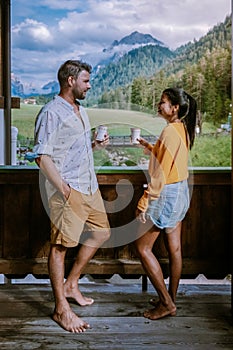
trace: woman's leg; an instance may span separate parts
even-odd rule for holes
[[[168,292],[165,284],[163,275],[162,270],[158,261],[152,251],[155,242],[160,232],[158,228],[152,225],[147,226],[150,227],[146,233],[138,238],[135,242],[135,245],[141,261],[143,267],[146,273],[157,292],[159,297],[159,302],[154,309],[149,310],[144,313],[144,316],[151,319],[157,319],[169,315],[174,315],[176,311],[176,308]],[[140,224],[139,233],[141,228],[143,230],[146,224]]]
[[[178,288],[182,270],[182,262],[181,239],[181,231],[182,223],[180,222],[175,226],[177,227],[167,230],[166,229],[165,238],[165,242],[166,246],[169,256],[169,267],[170,271],[169,282],[169,294],[170,294],[174,304],[176,300],[176,296]]]

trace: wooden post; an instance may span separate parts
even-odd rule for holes
[[[232,220],[233,216],[233,176],[231,171],[231,174],[231,213],[231,284],[232,282],[231,291],[231,311],[233,317],[233,218]],[[231,80],[232,82],[231,91],[232,95],[231,97],[232,101],[231,105],[232,113],[233,115],[233,79]],[[233,163],[233,137],[232,139],[232,165]],[[233,71],[233,59],[232,61],[232,73]],[[233,26],[232,28],[232,36],[233,34]],[[233,19],[233,12],[232,14],[232,21]],[[232,2],[232,6],[233,8],[233,4]]]
[[[15,107],[19,108],[19,98],[11,99],[11,31],[10,8],[10,0],[1,0],[0,5],[0,127],[1,131],[0,146],[0,165],[11,165],[11,108]]]
[[[0,64],[1,68],[0,80],[1,88],[1,96],[3,96],[4,107],[4,118],[3,122],[4,134],[4,143],[3,147],[4,157],[4,162],[7,166],[11,164],[11,87],[10,64],[10,0],[2,0],[1,3],[0,19],[1,23],[1,60]]]

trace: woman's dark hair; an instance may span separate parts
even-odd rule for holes
[[[76,79],[82,70],[83,72],[84,70],[90,73],[91,73],[92,68],[91,65],[88,64],[79,60],[69,60],[65,62],[60,66],[60,67],[57,75],[60,86],[64,86],[67,82],[69,76],[74,76]]]
[[[172,105],[179,105],[178,117],[185,125],[188,133],[190,145],[190,149],[192,148],[194,141],[195,135],[196,121],[197,115],[196,117],[197,111],[197,104],[195,99],[181,88],[168,88],[163,91],[163,92],[168,98],[170,101]]]

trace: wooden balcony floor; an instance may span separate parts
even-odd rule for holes
[[[80,288],[84,294],[95,298],[95,302],[92,306],[82,307],[72,304],[73,310],[91,325],[91,329],[82,334],[74,334],[64,331],[50,318],[53,308],[53,298],[50,285],[44,284],[12,284],[0,285],[0,350],[27,349],[51,349],[55,350],[62,349],[116,350],[179,349],[204,349],[208,350],[221,349],[233,349],[233,323],[231,313],[231,288],[230,284],[213,285],[181,284],[179,288],[177,303],[178,311],[176,317],[169,317],[155,321],[151,321],[142,317],[142,311],[149,307],[148,300],[154,296],[152,285],[148,284],[148,292],[141,292],[141,283],[118,284],[106,283],[97,280],[97,282],[81,283]]]

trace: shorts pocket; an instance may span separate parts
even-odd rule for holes
[[[70,205],[71,202],[73,189],[70,187],[70,191],[69,195],[67,199],[65,199],[64,195],[63,197],[64,201],[64,205]]]

